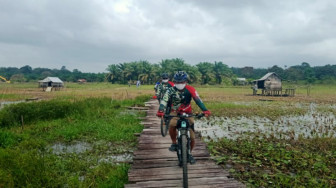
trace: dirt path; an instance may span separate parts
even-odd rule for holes
[[[178,165],[176,153],[168,151],[168,147],[170,146],[171,142],[169,135],[162,137],[160,133],[160,119],[155,116],[158,108],[158,103],[156,100],[152,100],[146,103],[149,107],[147,115],[143,122],[145,127],[139,138],[138,150],[134,152],[133,164],[128,173],[129,180],[129,184],[125,185],[126,188],[137,187],[182,187],[182,169]],[[196,140],[196,144],[193,155],[197,161],[197,163],[193,165],[188,165],[189,183],[189,187],[246,187],[242,184],[232,178],[228,178],[229,173],[221,167],[215,164],[215,162],[211,160],[205,143],[201,141],[199,137]]]

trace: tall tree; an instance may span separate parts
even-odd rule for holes
[[[121,74],[121,71],[117,65],[113,64],[111,66],[110,64],[106,70],[110,72],[106,75],[106,80],[110,82],[112,82],[113,85],[118,79],[119,81],[119,77],[121,76],[120,72]]]
[[[231,78],[233,77],[233,73],[231,69],[225,64],[224,64],[221,62],[215,62],[213,67],[213,71],[215,75],[216,81],[217,84],[221,84],[224,78]]]
[[[274,72],[279,76],[280,76],[281,79],[285,79],[285,77],[284,70],[280,67],[279,67],[276,65],[275,65],[267,70],[269,71],[267,72]]]
[[[214,69],[214,65],[208,62],[202,62],[196,65],[198,69],[198,70],[201,74],[201,83],[204,84],[209,84],[211,80],[214,80],[215,79],[215,75],[213,71]]]

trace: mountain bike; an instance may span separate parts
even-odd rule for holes
[[[193,117],[200,118],[204,116],[204,114],[184,114],[186,113],[179,115],[167,115],[166,113],[165,117],[170,118],[177,117],[180,119],[177,121],[177,125],[176,128],[178,132],[177,137],[177,144],[178,146],[177,155],[179,163],[179,166],[183,168],[183,185],[184,187],[188,187],[188,172],[187,163],[190,162],[189,159],[191,154],[190,147],[190,143],[191,141],[190,136],[190,132],[191,126],[188,119],[186,118]]]
[[[166,118],[167,114],[169,116],[171,107],[171,104],[169,100],[165,113],[165,115],[162,119],[161,117],[161,134],[164,138],[166,136],[169,129],[169,124],[171,117],[167,117]]]
[[[164,138],[166,136],[169,129],[169,123],[171,118],[167,117],[167,118],[165,117],[163,118],[161,118],[161,134]]]

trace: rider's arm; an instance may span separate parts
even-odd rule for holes
[[[169,87],[174,87],[175,85],[173,82],[169,81],[168,82],[168,87],[171,88]]]
[[[156,94],[157,98],[159,99],[162,88],[161,90],[161,85],[160,83],[157,87]]]
[[[171,90],[171,88],[170,88],[167,90],[166,91],[160,103],[159,110],[159,111],[163,111],[162,112],[166,109],[168,101],[169,101]]]
[[[190,93],[192,97],[195,102],[199,107],[202,111],[208,111],[201,99],[198,94],[196,90],[191,86],[187,85],[186,88]]]

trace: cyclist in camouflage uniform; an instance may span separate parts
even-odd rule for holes
[[[174,83],[170,81],[169,80],[169,75],[167,73],[163,73],[162,75],[162,79],[161,83],[157,86],[156,95],[158,100],[161,101],[161,99],[162,99],[164,95],[167,90],[168,89],[172,87],[174,87]]]
[[[183,113],[192,114],[191,101],[192,98],[206,116],[207,118],[211,113],[207,109],[200,98],[196,90],[191,86],[186,84],[188,78],[186,73],[182,71],[178,71],[174,76],[174,82],[175,86],[168,89],[164,95],[161,101],[159,109],[157,113],[157,117],[164,117],[164,111],[166,108],[168,100],[171,100],[171,115],[181,114]],[[177,137],[176,125],[179,117],[175,117],[170,120],[169,126],[169,132],[172,142],[172,146],[168,149],[171,151],[177,151],[177,146],[176,135]],[[194,119],[191,117],[188,119],[191,125],[192,129],[190,131],[191,147],[191,152],[195,145],[194,123]],[[190,155],[190,163],[193,164],[196,162],[192,155]]]

